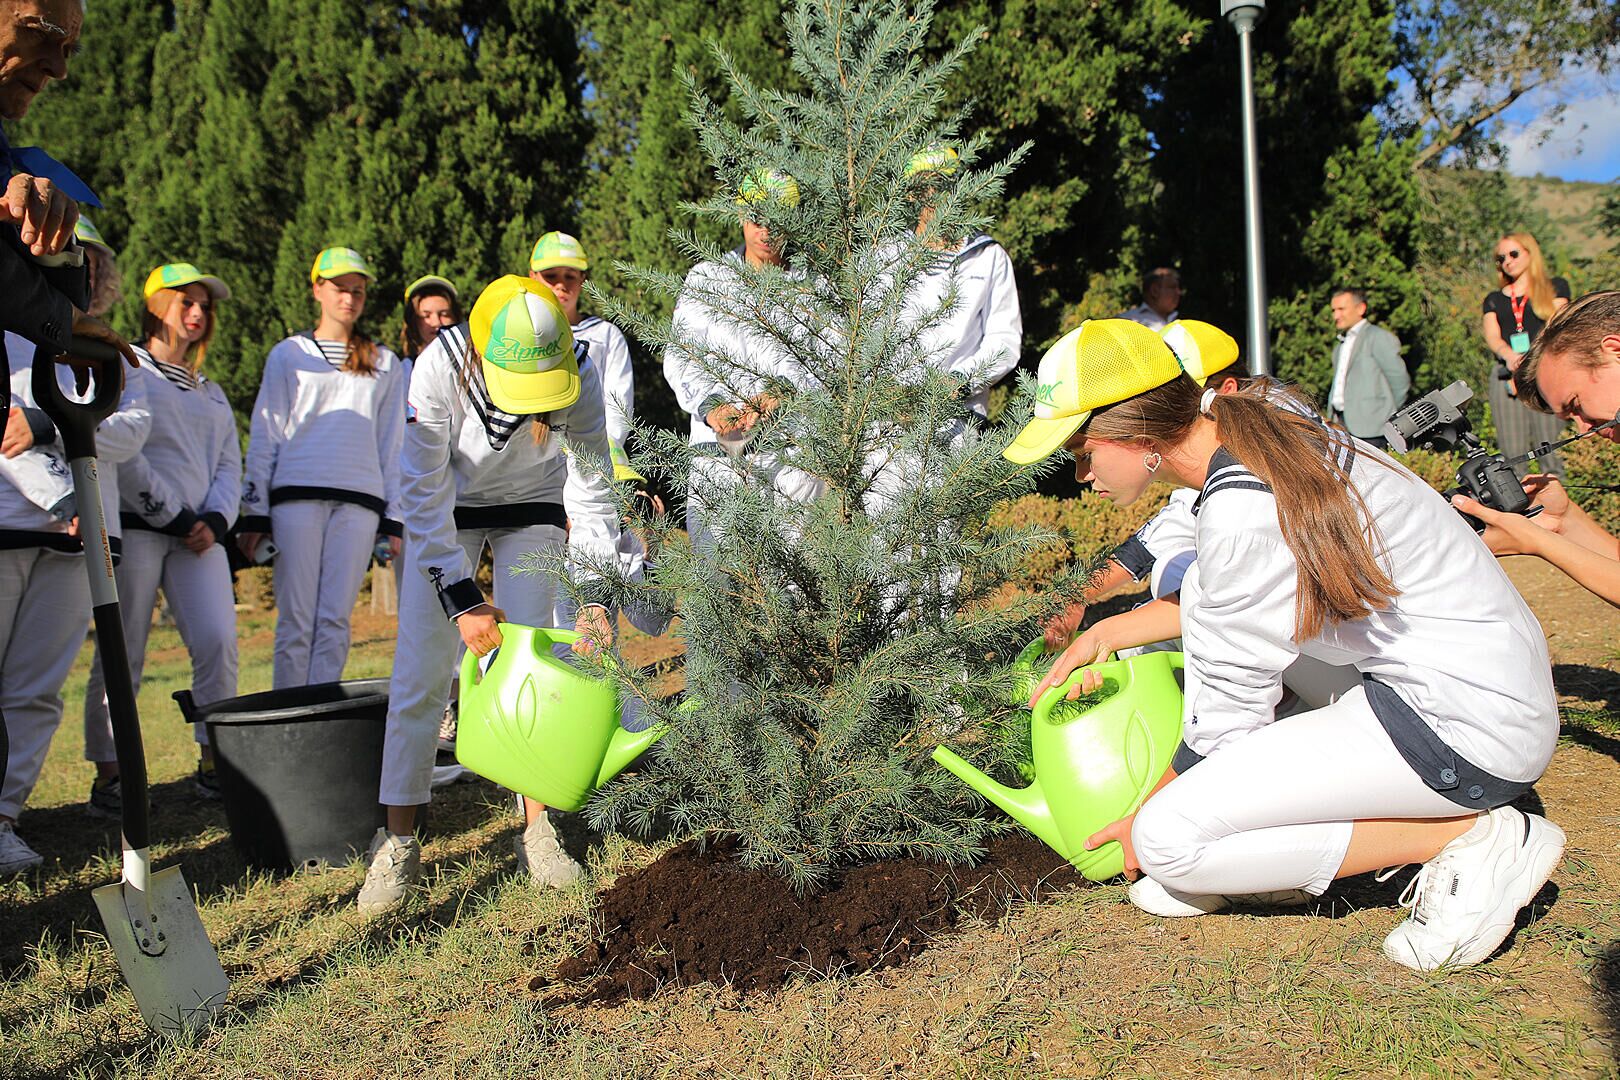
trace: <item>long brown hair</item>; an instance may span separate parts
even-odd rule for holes
[[[406,300],[400,339],[400,356],[415,359],[428,344],[422,340],[417,330],[417,302],[420,298],[434,296],[444,298],[449,302],[453,325],[458,325],[464,320],[458,298],[451,290],[436,284],[427,284],[416,289]]]
[[[1269,486],[1275,497],[1282,534],[1298,564],[1295,641],[1316,637],[1326,624],[1357,619],[1386,608],[1399,592],[1379,560],[1382,538],[1339,456],[1339,444],[1329,428],[1313,418],[1268,403],[1264,383],[1215,397],[1210,408],[1218,439],[1235,458]],[[1084,430],[1085,436],[1112,442],[1150,441],[1161,449],[1183,443],[1199,420],[1203,388],[1184,374],[1161,387],[1095,412]]]
[[[161,288],[145,299],[142,317],[142,341],[157,339],[168,343],[170,330],[164,320],[169,311],[184,295],[183,289]],[[200,371],[204,361],[207,348],[217,325],[214,305],[216,301],[210,296],[207,312],[207,325],[202,338],[188,346],[185,357],[193,373]]]
[[[1540,247],[1533,235],[1527,232],[1514,232],[1504,235],[1501,240],[1511,241],[1519,246],[1526,257],[1527,265],[1521,276],[1524,280],[1530,305],[1535,314],[1544,322],[1551,319],[1556,310],[1555,294]],[[1498,263],[1498,275],[1501,286],[1506,289],[1515,280],[1507,275],[1502,265]]]
[[[459,385],[464,393],[471,399],[474,394],[469,384],[467,372],[481,363],[481,359],[469,336],[463,348],[462,362],[453,365]],[[535,447],[543,447],[549,439],[551,431],[551,412],[540,414],[531,414],[531,433]]]

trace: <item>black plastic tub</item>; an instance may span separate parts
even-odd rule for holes
[[[197,706],[185,689],[174,694],[185,720],[205,722],[214,751],[220,790],[234,844],[251,867],[277,871],[315,869],[327,864],[341,864],[365,852],[376,830],[385,820],[378,798],[388,700],[388,679],[367,679],[269,691]]]

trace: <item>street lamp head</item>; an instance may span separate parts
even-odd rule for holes
[[[1221,13],[1239,33],[1250,32],[1263,16],[1265,8],[1264,0],[1221,0]]]

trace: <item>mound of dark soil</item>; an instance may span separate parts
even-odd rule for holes
[[[1029,835],[1018,832],[992,842],[987,859],[970,868],[953,868],[915,858],[886,861],[850,869],[827,890],[799,898],[785,881],[766,872],[742,869],[735,859],[735,844],[721,843],[701,851],[695,841],[681,844],[647,867],[620,880],[600,897],[601,938],[559,966],[555,981],[576,985],[549,997],[548,1003],[644,999],[665,986],[723,981],[744,992],[778,987],[793,973],[856,973],[896,965],[925,948],[930,938],[955,926],[966,913],[992,918],[1014,899],[1034,900],[1085,880],[1057,854]]]

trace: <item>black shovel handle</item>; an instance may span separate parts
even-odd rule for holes
[[[124,358],[117,350],[101,342],[75,336],[66,355],[96,363],[95,393],[88,403],[75,402],[60,389],[55,363],[35,362],[31,381],[36,402],[59,430],[72,470],[93,605],[92,612],[120,775],[122,802],[122,829],[125,845],[136,852],[150,846],[150,829],[146,763],[132,674],[122,625],[95,459],[95,434],[100,422],[115,411],[122,395]]]
[[[101,341],[75,336],[65,355],[96,363],[95,394],[89,402],[82,403],[71,400],[61,389],[54,363],[35,363],[32,375],[32,388],[37,405],[50,417],[61,435],[67,458],[95,457],[94,434],[99,424],[117,409],[124,386],[124,358],[115,348]],[[66,361],[59,357],[58,364]]]

